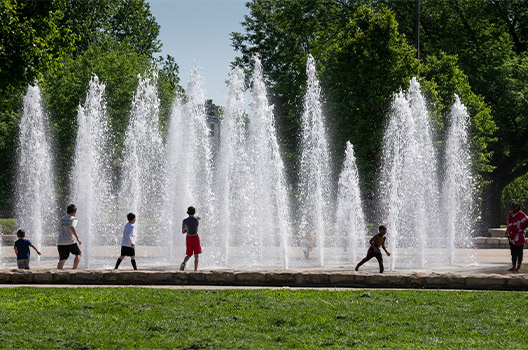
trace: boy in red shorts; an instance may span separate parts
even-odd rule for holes
[[[184,271],[186,262],[190,259],[193,254],[195,258],[194,263],[194,269],[196,272],[198,268],[199,256],[202,252],[201,248],[200,241],[198,234],[198,229],[199,221],[202,217],[195,216],[196,210],[193,206],[189,206],[187,212],[189,217],[183,220],[182,227],[182,234],[187,234],[186,239],[186,256],[180,266],[180,270]]]

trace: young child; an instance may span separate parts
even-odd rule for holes
[[[77,208],[74,204],[70,204],[67,208],[66,213],[60,220],[59,235],[57,244],[59,255],[59,262],[57,266],[58,269],[62,269],[71,252],[75,257],[73,265],[73,269],[77,269],[81,258],[81,252],[78,246],[73,239],[74,236],[80,246],[82,243],[76,231],[77,220],[76,216]]]
[[[386,250],[385,246],[385,242],[386,238],[385,235],[387,230],[385,226],[381,225],[379,228],[379,233],[375,235],[369,240],[370,246],[368,250],[367,255],[364,259],[359,262],[355,268],[355,271],[358,271],[360,266],[374,257],[378,260],[380,273],[384,273],[384,268],[383,263],[382,254],[379,247],[382,247],[386,254],[390,257],[390,253]]]
[[[190,259],[193,254],[195,258],[194,263],[194,269],[196,272],[198,268],[199,256],[202,252],[201,248],[200,241],[198,234],[198,229],[199,221],[202,217],[196,216],[195,217],[196,211],[193,206],[189,206],[187,212],[189,217],[183,220],[182,227],[182,234],[187,233],[186,240],[186,256],[180,266],[180,270],[184,271],[186,262]]]
[[[30,257],[30,247],[34,249],[39,256],[42,253],[27,239],[25,239],[25,232],[23,229],[19,229],[16,234],[18,239],[14,244],[14,250],[17,257],[17,265],[19,269],[30,269],[29,265]]]
[[[124,226],[122,242],[121,251],[121,255],[116,262],[115,269],[117,269],[125,256],[130,256],[132,265],[135,271],[137,268],[135,258],[135,244],[132,239],[134,230],[134,225],[136,221],[136,215],[130,212],[127,216],[128,223]]]

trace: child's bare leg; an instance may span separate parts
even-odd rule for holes
[[[77,269],[80,261],[81,259],[81,255],[79,254],[80,255],[76,255],[74,261],[73,265],[73,269]]]
[[[187,263],[187,262],[191,257],[193,255],[186,255],[184,259],[183,263]]]
[[[198,267],[199,259],[199,254],[194,254],[195,259],[194,261],[194,265],[195,269],[193,270],[197,271]]]
[[[63,269],[64,265],[66,261],[66,259],[62,260],[60,260],[57,266],[57,269]]]

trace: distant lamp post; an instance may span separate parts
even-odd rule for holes
[[[420,23],[420,0],[415,0],[415,41],[416,55],[417,59],[420,59],[420,29],[419,31]]]

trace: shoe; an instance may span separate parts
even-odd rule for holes
[[[515,271],[515,267],[513,267],[507,270],[508,271]]]
[[[185,263],[181,263],[180,267],[180,271],[184,271],[185,267]]]

